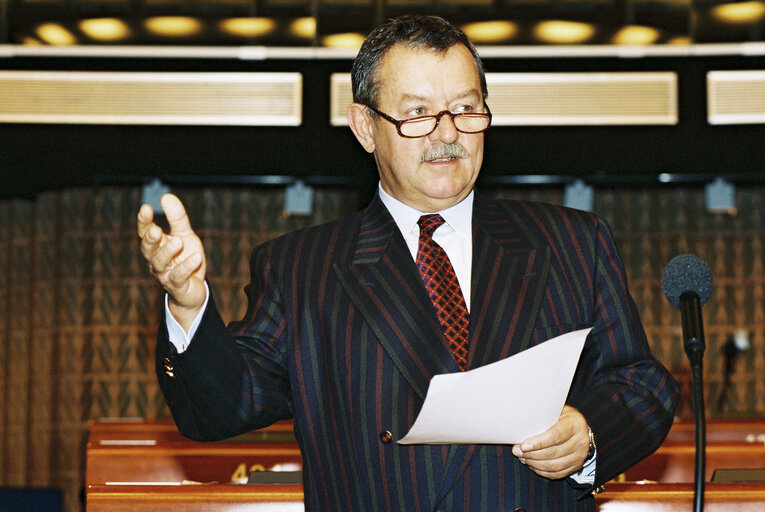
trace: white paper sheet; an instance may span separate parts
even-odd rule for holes
[[[586,337],[591,328],[563,334],[503,360],[465,372],[433,376],[423,406],[408,434],[397,442],[401,444],[516,444],[551,427],[558,418],[563,408]]]

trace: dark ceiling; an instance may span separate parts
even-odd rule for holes
[[[540,22],[554,20],[592,25],[592,33],[578,42],[585,44],[607,44],[616,42],[625,27],[649,28],[653,31],[648,41],[653,44],[759,41],[763,39],[765,5],[759,0],[739,2],[670,0],[332,0],[5,0],[0,11],[0,43],[21,44],[50,44],[50,40],[40,34],[40,26],[53,22],[72,35],[75,44],[111,44],[152,45],[175,44],[216,45],[326,45],[328,35],[351,33],[364,34],[384,20],[402,13],[415,12],[439,14],[460,25],[474,22],[505,21],[513,24],[513,29],[482,43],[519,45],[550,44],[537,31]],[[81,21],[106,18],[119,20],[127,30],[116,38],[97,40],[82,28]],[[194,19],[195,29],[174,35],[153,31],[147,24],[147,20],[160,16],[182,16]],[[242,18],[265,20],[269,27],[237,33],[221,29],[221,21]],[[295,34],[294,22],[310,19],[315,29]]]

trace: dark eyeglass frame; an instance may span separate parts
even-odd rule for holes
[[[457,130],[462,133],[474,134],[486,131],[491,125],[492,115],[488,105],[484,103],[485,113],[474,112],[454,113],[448,110],[444,110],[432,115],[419,116],[403,120],[398,120],[371,106],[366,105],[367,108],[381,116],[384,119],[395,125],[398,133],[401,137],[408,138],[419,138],[427,136],[434,132],[438,127],[440,121],[444,115],[450,116],[452,122]],[[457,128],[455,121],[455,117],[466,116],[476,116],[474,115],[487,116],[489,121],[485,129],[477,131],[465,131]],[[402,134],[401,126],[406,123],[414,121],[419,121],[428,118],[435,118],[435,124],[432,130],[422,135],[415,136]]]

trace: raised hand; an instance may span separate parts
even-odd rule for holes
[[[148,264],[150,271],[168,294],[170,311],[181,326],[187,331],[204,304],[206,297],[206,290],[204,284],[206,265],[203,246],[200,239],[192,230],[188,216],[182,203],[175,195],[165,194],[160,200],[169,225],[169,233],[165,233],[154,221],[154,212],[148,204],[142,205],[137,215],[137,227],[141,252]]]

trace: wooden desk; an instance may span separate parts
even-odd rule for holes
[[[101,441],[122,440],[139,440],[150,439],[155,440],[157,444],[170,445],[176,443],[185,444],[193,442],[179,433],[176,426],[172,420],[151,420],[118,418],[109,419],[88,420],[88,445],[98,445]],[[252,443],[265,442],[295,442],[292,421],[285,420],[252,432],[238,436],[227,441],[228,442]]]
[[[669,484],[663,483],[659,484],[611,483],[606,485],[606,491],[595,497],[597,512],[687,512],[693,510],[693,484],[681,483]],[[765,484],[707,483],[705,487],[704,500],[704,512],[762,512],[765,508]]]
[[[671,483],[680,482],[694,482],[695,456],[695,444],[664,442],[657,451],[628,470],[620,477],[620,481],[635,481],[646,480]],[[728,469],[733,468],[744,469],[765,468],[765,447],[764,443],[728,442],[708,442],[706,448],[706,474],[705,479],[709,482],[715,469]]]
[[[218,512],[282,512],[303,511],[303,492],[299,485],[226,485],[195,485],[173,486],[147,485],[117,486],[89,485],[87,495],[87,512],[197,512],[214,510]],[[625,484],[609,484],[605,492],[595,497],[597,512],[686,512],[693,509],[693,484]],[[717,484],[707,483],[705,491],[705,512],[762,512],[765,508],[765,484]]]
[[[87,445],[86,478],[87,489],[108,482],[180,482],[186,480],[205,483],[216,482],[222,484],[245,482],[250,471],[258,469],[269,470],[280,464],[289,469],[301,469],[302,463],[290,422],[281,422],[270,427],[224,442],[200,443],[189,440],[180,435],[172,421],[157,421],[102,420],[90,422],[90,433]],[[707,481],[715,469],[732,468],[765,468],[765,421],[755,420],[716,421],[707,424]],[[620,482],[648,481],[692,484],[695,454],[693,421],[674,424],[666,440],[655,453],[620,476]],[[178,490],[170,492],[183,494],[191,491]],[[250,494],[258,489],[248,486]],[[114,492],[117,487],[109,486],[109,491]],[[131,492],[138,492],[134,486]],[[170,487],[163,487],[165,493]]]
[[[87,490],[86,508],[88,512],[208,512],[212,510],[219,512],[304,512],[302,485],[271,484],[265,485],[241,484],[219,484],[212,485],[88,485]]]
[[[736,468],[765,468],[765,420],[709,420],[706,426],[706,480],[710,480],[715,469]],[[695,425],[693,421],[679,421],[674,423],[666,439],[656,452],[626,471],[617,481],[630,482],[645,480],[669,483],[692,483],[694,479],[695,455]]]
[[[250,472],[256,470],[272,470],[281,465],[283,469],[298,470],[302,468],[300,452],[293,435],[291,423],[284,422],[223,442],[204,443],[192,441],[180,435],[172,422],[104,421],[92,421],[86,451],[86,484],[103,484],[107,482],[179,482],[183,481],[233,483],[245,482]]]
[[[765,420],[743,420],[735,419],[733,420],[707,420],[706,425],[706,437],[707,443],[722,442],[765,442]],[[664,442],[677,443],[683,442],[695,444],[695,422],[687,420],[681,420],[673,424]]]

